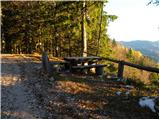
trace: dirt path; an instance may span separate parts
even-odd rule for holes
[[[3,54],[1,56],[1,94],[2,92],[1,104],[2,118],[24,118],[22,119],[29,118],[27,119],[32,118],[32,119],[37,118],[44,118],[45,116],[45,112],[38,103],[38,101],[36,98],[35,94],[34,94],[32,89],[34,86],[34,81],[39,78],[38,77],[37,75],[33,74],[37,67],[40,67],[41,65],[40,63],[36,63],[30,58],[28,58],[23,55],[13,55],[7,54],[9,55]]]

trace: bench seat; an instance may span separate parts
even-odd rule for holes
[[[91,68],[104,67],[108,65],[95,64],[97,65],[90,65],[78,66],[72,66],[73,69],[80,69]]]
[[[50,61],[51,64],[67,64],[68,63],[69,65],[69,62],[63,61]]]
[[[81,70],[86,69],[95,68],[96,70],[96,75],[103,75],[103,71],[104,73],[103,68],[104,67],[108,65],[95,64],[97,65],[92,65],[78,66],[72,66],[72,70],[75,69],[80,69]]]

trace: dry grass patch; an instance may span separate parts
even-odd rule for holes
[[[106,102],[102,101],[94,101],[96,102],[87,100],[85,101],[86,100],[81,100],[78,105],[79,108],[89,110],[94,110],[103,109],[103,106],[107,104]]]
[[[88,85],[84,83],[78,83],[71,81],[58,81],[56,87],[58,89],[64,92],[74,94],[85,92],[88,93],[92,93],[93,92],[91,87]]]

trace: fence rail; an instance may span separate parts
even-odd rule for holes
[[[137,65],[139,64],[134,64],[129,62],[118,60],[113,59],[99,56],[97,57],[100,57],[104,60],[110,61],[118,64],[118,75],[116,75],[120,78],[123,78],[124,67],[125,65],[128,66],[143,70],[145,70],[151,72],[159,73],[159,68],[145,66]],[[95,56],[95,55],[88,53],[86,54],[90,55]]]

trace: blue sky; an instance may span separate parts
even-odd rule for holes
[[[153,5],[146,6],[146,4],[150,1],[148,0],[107,0],[109,1],[104,9],[104,10],[108,12],[108,14],[117,15],[118,17],[118,19],[113,22],[112,22],[109,24],[108,33],[110,37],[111,38],[115,38],[117,42],[118,41],[122,41],[141,40],[148,40],[155,41],[160,39],[160,4],[159,6]],[[158,29],[159,27],[159,31]]]

